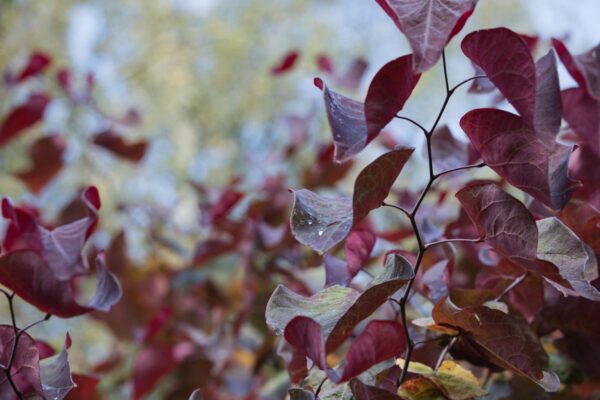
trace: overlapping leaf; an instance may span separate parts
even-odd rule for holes
[[[31,166],[27,169],[16,174],[19,179],[23,181],[30,191],[34,193],[39,193],[45,186],[49,182],[62,170],[63,166],[62,156],[66,148],[66,144],[64,138],[59,135],[52,135],[43,137],[35,141],[28,150],[31,161]]]
[[[410,148],[400,148],[382,155],[362,170],[355,181],[353,197],[330,198],[321,196],[305,189],[294,191],[294,205],[291,217],[292,232],[298,241],[313,248],[317,251],[323,253],[346,238],[352,228],[369,214],[371,210],[379,207],[387,196],[394,182],[414,149]]]
[[[454,304],[449,297],[434,306],[433,317],[436,323],[457,327],[468,334],[464,337],[475,346],[497,365],[510,370],[539,384],[548,391],[557,391],[560,384],[555,374],[544,371],[548,362],[548,357],[537,337],[525,321],[521,317],[483,306],[474,306],[461,308]]]
[[[4,241],[4,250],[11,251],[24,249],[33,251],[43,258],[57,280],[68,280],[75,276],[83,274],[88,271],[87,259],[82,254],[83,247],[97,224],[97,215],[101,205],[97,189],[93,185],[83,192],[82,199],[87,207],[89,216],[50,230],[38,223],[35,219],[27,210],[15,207],[5,198],[2,203],[2,210],[3,216],[11,221]]]
[[[556,218],[549,218],[536,222],[524,205],[494,184],[481,183],[468,186],[457,193],[457,197],[465,210],[478,229],[481,237],[502,255],[516,264],[546,278],[558,288],[567,293],[598,300],[598,292],[589,284],[597,275],[597,264],[592,250]]]
[[[102,259],[97,259],[97,266],[98,282],[95,293],[88,303],[84,305],[79,304],[76,299],[71,280],[58,280],[45,261],[32,251],[24,250],[18,250],[0,256],[0,283],[16,293],[20,297],[44,312],[64,318],[68,318],[80,315],[96,310],[107,311],[121,298],[122,292],[121,287],[117,279],[106,267]]]
[[[522,118],[509,112],[493,109],[478,109],[469,112],[462,117],[460,124],[487,165],[512,184],[547,205],[555,209],[561,209],[569,199],[574,189],[578,187],[578,183],[569,178],[567,173],[569,156],[572,151],[569,147],[557,144],[552,148],[548,147],[525,122]]]
[[[396,254],[389,257],[384,271],[373,280],[362,293],[350,288],[338,286],[332,286],[324,289],[311,297],[302,296],[281,285],[274,291],[267,305],[266,312],[266,322],[276,333],[281,334],[289,322],[296,316],[304,316],[315,320],[321,327],[326,343],[327,352],[333,351],[349,337],[357,324],[369,316],[410,279],[414,276],[413,268],[407,260]]]
[[[403,330],[401,324],[395,321],[370,321],[362,332],[353,342],[346,355],[343,365],[335,369],[330,368],[326,361],[325,340],[321,326],[309,317],[299,316],[291,320],[286,327],[284,333],[285,338],[295,349],[299,353],[312,360],[318,367],[327,372],[329,379],[337,383],[344,382],[367,370],[376,364],[403,353],[406,346]]]
[[[446,44],[454,35],[460,31],[473,11],[478,0],[412,0],[408,1],[398,0],[375,0],[392,19],[397,26],[407,37],[414,54],[414,71],[422,72],[432,67],[439,59]]]
[[[331,90],[319,78],[315,78],[315,85],[323,90],[324,100],[329,123],[333,136],[333,140],[335,147],[334,159],[338,162],[344,162],[352,158],[371,142],[402,108],[410,96],[419,79],[419,75],[412,72],[411,65],[412,55],[407,55],[391,61],[382,67],[374,77],[370,85],[364,104],[346,97]]]

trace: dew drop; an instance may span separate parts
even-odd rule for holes
[[[323,231],[318,231],[318,236],[322,236],[323,235]]]

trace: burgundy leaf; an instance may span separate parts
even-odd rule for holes
[[[42,390],[40,378],[39,355],[35,340],[32,339],[30,335],[24,332],[20,336],[11,368],[11,373],[14,381],[21,383],[26,387],[18,386],[22,390],[31,388],[37,393],[41,394]],[[0,367],[7,368],[13,349],[15,336],[14,327],[10,325],[0,325]],[[4,372],[0,376],[0,398],[6,398],[2,395],[13,392]]]
[[[94,295],[87,305],[81,305],[76,301],[71,281],[57,280],[52,271],[47,265],[35,252],[18,250],[0,256],[0,283],[12,290],[22,298],[42,311],[63,318],[68,318],[80,315],[96,310],[108,311],[112,305],[120,299],[122,291],[116,277],[107,270],[102,261],[98,262],[97,268],[98,274],[98,284]]]
[[[281,60],[277,64],[271,68],[271,75],[281,75],[288,72],[293,69],[299,57],[300,53],[295,50],[291,50],[283,56]]]
[[[4,120],[0,126],[0,147],[3,147],[7,143],[25,130],[38,122],[42,119],[44,111],[50,100],[48,96],[44,94],[32,94],[25,103],[13,109],[4,119]]]
[[[353,197],[329,198],[323,197],[305,189],[294,191],[294,205],[291,218],[292,232],[298,241],[311,247],[318,252],[323,253],[346,238],[352,228],[369,214],[371,210],[379,207],[387,196],[394,182],[414,149],[410,148],[400,148],[382,155],[362,170],[355,181]]]
[[[562,106],[559,82],[555,55],[551,49],[545,56],[541,58],[535,63],[536,75],[535,106],[533,124],[536,134],[549,149],[553,149],[555,145],[555,139],[561,126]]]
[[[414,275],[412,267],[408,261],[399,255],[395,254],[388,257],[384,272],[376,277],[363,292],[359,294],[355,289],[338,286],[329,287],[310,297],[301,296],[280,285],[273,293],[267,305],[266,316],[267,324],[277,333],[281,333],[289,322],[296,316],[304,316],[315,320],[322,329],[327,351],[333,351],[343,343],[352,333],[357,324],[372,314],[392,295],[406,284]]]
[[[354,378],[348,383],[356,400],[400,400],[400,397],[386,390],[377,387],[364,384],[359,378]]]
[[[456,196],[469,217],[475,224],[478,229],[480,237],[502,254],[514,260],[523,259],[531,260],[536,256],[538,233],[533,217],[524,205],[494,184],[483,183],[469,185],[458,192]]]
[[[600,45],[599,45],[584,53],[577,56],[573,56],[561,41],[556,39],[552,39],[553,44],[562,62],[581,89],[585,90],[587,94],[596,99],[600,99]]]
[[[83,247],[97,224],[97,216],[100,206],[100,198],[96,188],[92,186],[83,191],[82,198],[87,208],[89,216],[50,230],[37,223],[25,209],[15,208],[5,198],[2,204],[3,216],[11,220],[4,244],[4,248],[8,251],[23,249],[35,251],[43,258],[58,280],[68,280],[74,276],[83,274],[88,271],[87,259],[82,254]]]
[[[477,65],[481,68],[492,82],[515,108],[529,126],[533,126],[535,106],[536,76],[536,69],[527,44],[520,35],[506,28],[497,28],[493,29],[482,30],[471,33],[464,38],[461,45],[463,52]]]
[[[127,143],[121,136],[109,130],[107,130],[96,135],[93,142],[96,145],[104,148],[124,159],[133,162],[139,162],[144,156],[148,146],[148,142],[143,140],[131,143]]]
[[[62,170],[63,166],[62,157],[66,147],[66,144],[63,137],[59,135],[52,135],[43,137],[35,141],[28,150],[32,165],[27,170],[17,173],[16,176],[23,181],[30,191],[34,193],[38,193]]]
[[[76,386],[70,391],[66,398],[68,400],[89,399],[94,398],[96,392],[96,388],[100,381],[98,377],[88,375],[78,374],[72,374],[73,382],[74,380]]]
[[[553,217],[536,221],[524,205],[495,185],[483,183],[468,186],[457,193],[457,197],[465,210],[478,229],[482,238],[501,254],[519,266],[541,275],[557,288],[567,294],[585,297],[591,299],[600,300],[600,293],[589,283],[598,276],[597,262],[592,250],[588,247],[571,231],[557,219]]]
[[[578,184],[570,179],[567,174],[569,156],[571,151],[569,147],[557,144],[552,149],[545,145],[535,133],[519,116],[504,111],[493,109],[477,109],[469,112],[462,117],[460,124],[487,165],[512,184],[547,205],[555,209],[561,209],[566,203]]]
[[[341,163],[347,161],[360,152],[368,143],[368,133],[364,107],[363,103],[354,100],[330,90],[321,79],[315,77],[315,85],[323,90],[325,106],[329,123],[333,136],[333,140],[335,147],[334,160]]]
[[[572,129],[594,152],[600,156],[600,102],[594,99],[586,93],[583,89],[576,88],[573,88],[562,91],[562,99],[564,111],[564,118]]]
[[[173,354],[173,349],[169,346],[150,346],[141,349],[136,355],[133,364],[133,398],[136,400],[141,398],[152,391],[161,379],[171,372],[178,365]]]
[[[558,377],[554,374],[544,371],[548,363],[548,358],[538,338],[523,319],[517,316],[483,306],[477,306],[461,308],[454,304],[449,297],[435,306],[433,312],[433,317],[436,323],[455,327],[467,333],[466,340],[470,342],[495,364],[510,370],[539,384],[548,391],[557,391],[559,387]]]
[[[351,232],[346,239],[344,246],[348,272],[350,281],[360,270],[366,263],[368,261],[376,241],[376,237],[371,231],[363,229],[358,229]]]
[[[407,37],[414,54],[414,64],[413,68],[415,72],[422,72],[432,67],[439,59],[446,44],[464,25],[467,18],[471,15],[478,0],[429,0],[415,1],[393,0],[375,0],[392,19],[398,27]]]
[[[287,341],[298,351],[313,361],[321,369],[327,371],[328,378],[337,383],[344,382],[360,374],[375,365],[392,357],[398,356],[404,352],[406,345],[401,324],[395,321],[370,321],[361,333],[353,342],[346,355],[345,362],[335,370],[331,369],[327,364],[325,357],[325,350],[323,332],[320,325],[310,317],[298,316],[291,320],[285,329],[284,335]]]
[[[397,113],[403,109],[405,103],[410,96],[420,77],[420,74],[414,74],[412,70],[412,55],[409,54],[394,60],[388,63],[381,68],[374,77],[370,85],[365,101],[364,105],[367,128],[367,134],[366,145],[376,137],[380,132],[394,117]]]
[[[22,82],[28,78],[36,75],[44,71],[48,67],[51,62],[51,57],[43,52],[36,52],[31,54],[28,60],[26,65],[23,69],[18,75],[16,79],[17,82]]]
[[[465,166],[469,164],[469,144],[461,141],[455,138],[447,126],[442,126],[435,131],[432,137],[431,149],[434,165],[438,173],[448,170]]]

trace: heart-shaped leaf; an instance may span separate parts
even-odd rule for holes
[[[405,35],[408,39],[414,54],[414,71],[419,73],[428,70],[438,61],[446,44],[454,35],[460,31],[473,11],[478,0],[429,0],[415,1],[393,0],[376,0],[377,2]]]
[[[291,219],[292,232],[298,241],[311,247],[318,252],[323,253],[340,242],[344,240],[354,226],[368,215],[370,211],[380,206],[389,193],[394,182],[412,153],[414,149],[410,148],[399,148],[382,155],[362,170],[355,181],[353,197],[331,198],[321,196],[305,189],[294,191],[294,204]]]

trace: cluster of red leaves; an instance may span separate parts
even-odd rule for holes
[[[202,238],[184,264],[175,266],[153,255],[140,266],[127,259],[125,233],[117,233],[105,253],[84,247],[98,224],[99,193],[92,185],[52,224],[42,221],[35,209],[3,200],[2,213],[9,222],[0,257],[0,280],[10,305],[15,294],[47,315],[66,318],[89,313],[111,331],[121,345],[87,374],[71,374],[68,359],[69,339],[60,353],[13,324],[0,327],[1,356],[0,398],[15,398],[17,393],[45,398],[97,399],[96,386],[102,376],[114,374],[136,399],[158,392],[167,399],[279,399],[288,394],[290,399],[470,399],[492,391],[502,398],[548,398],[546,392],[559,392],[567,398],[584,398],[600,391],[598,256],[600,252],[600,178],[597,166],[600,155],[600,60],[597,49],[574,57],[559,40],[551,43],[579,87],[560,91],[554,50],[534,61],[537,49],[551,44],[501,28],[473,32],[464,38],[461,49],[474,66],[476,76],[451,87],[446,76],[446,99],[430,130],[399,114],[423,75],[444,56],[444,47],[463,27],[475,8],[477,0],[376,0],[412,45],[412,53],[386,63],[374,76],[363,103],[334,91],[317,77],[314,84],[321,89],[333,140],[318,146],[313,162],[294,176],[266,177],[260,186],[239,177],[220,189],[193,184],[200,199]],[[43,120],[44,110],[56,95],[91,108],[108,119],[110,128],[94,135],[92,142],[133,163],[142,160],[148,143],[127,143],[118,128],[140,122],[134,110],[121,119],[103,115],[93,100],[91,75],[80,88],[66,68],[54,74],[61,93],[37,92],[4,116],[0,132],[0,146],[5,146]],[[430,179],[425,186],[396,187],[395,182],[415,154],[413,147],[397,146],[381,132],[396,116],[414,123],[425,133]],[[68,140],[56,133],[39,138],[30,146],[31,169],[14,174],[34,193],[40,192],[64,167],[62,159]],[[470,80],[472,93],[493,92],[514,107],[514,113],[492,108],[471,110],[459,121],[470,142],[457,140],[448,127],[437,125],[453,93]],[[320,54],[315,62],[332,87],[355,90],[367,64],[356,59],[345,73],[338,73],[328,56]],[[284,117],[291,140],[274,158],[292,162],[309,141],[310,117],[293,115]],[[330,196],[353,166],[355,155],[377,140],[388,150],[360,171],[349,196]],[[22,69],[4,74],[8,90],[30,79],[48,80],[52,59],[35,52]],[[169,232],[168,215],[157,212],[147,234],[153,248],[185,255],[186,251]],[[97,291],[87,302],[78,288],[90,273],[89,260],[97,260]],[[448,175],[486,166],[494,181],[450,179]],[[271,69],[273,76],[287,73],[297,65],[301,52],[293,50]],[[380,228],[371,213],[382,205],[389,207],[392,228]],[[311,277],[322,266],[326,274],[322,289]],[[290,184],[304,189],[292,190],[293,206],[287,189]]]
[[[460,43],[464,54],[473,63],[477,75],[450,87],[444,58],[446,99],[430,131],[409,118],[398,116],[422,75],[443,57],[444,47],[462,28],[476,6],[477,0],[430,0],[424,1],[376,0],[409,40],[413,53],[387,63],[375,74],[364,102],[359,102],[331,90],[319,77],[314,84],[323,91],[324,104],[333,137],[335,160],[343,165],[371,143],[395,117],[414,123],[426,136],[430,180],[424,188],[393,190],[394,184],[414,149],[395,146],[365,167],[356,178],[351,197],[326,197],[306,189],[293,190],[292,233],[300,242],[325,255],[326,284],[323,289],[305,296],[281,285],[273,292],[266,309],[267,324],[291,346],[288,364],[291,380],[302,389],[290,389],[290,398],[327,399],[350,391],[356,399],[465,399],[481,396],[486,390],[477,381],[494,372],[509,371],[515,383],[522,376],[549,392],[560,391],[575,398],[600,389],[597,377],[598,363],[583,353],[596,354],[596,346],[590,343],[594,322],[600,310],[597,265],[600,206],[599,143],[600,46],[574,58],[558,39],[549,43],[502,28],[471,32]],[[470,110],[459,121],[470,143],[459,142],[446,127],[436,127],[454,91],[471,80],[474,94],[495,91],[515,109],[516,113],[490,108]],[[409,219],[408,234],[393,240],[375,231],[368,214],[382,205],[397,209]],[[391,247],[382,271],[365,286],[353,278],[367,265],[375,243]],[[442,175],[487,165],[498,177],[492,181],[448,181],[442,190],[434,184]],[[560,91],[555,50],[535,60],[533,54],[544,45],[554,48],[579,87]],[[582,382],[561,370],[562,385],[547,352],[555,358],[566,357],[570,367],[586,376]],[[458,219],[441,210],[452,206],[452,192],[462,207]],[[449,354],[471,368],[471,373],[444,358]],[[433,208],[423,200],[436,191],[439,199]],[[346,261],[335,257],[343,242]],[[384,202],[392,194],[399,196],[396,205]],[[512,195],[519,192],[525,203]],[[412,322],[407,315],[421,316]]]

